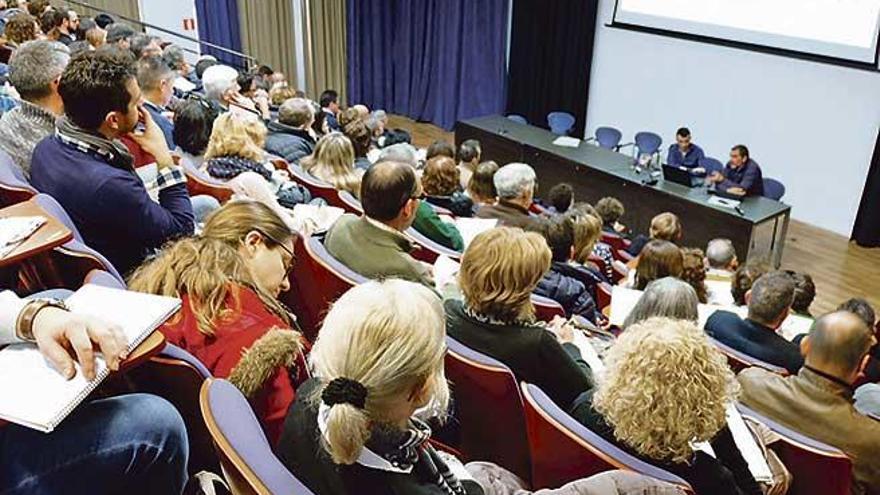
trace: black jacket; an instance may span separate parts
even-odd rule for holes
[[[292,164],[298,164],[300,159],[313,153],[315,146],[315,141],[307,131],[294,128],[279,122],[273,121],[268,124],[267,128],[269,132],[266,139],[265,149],[270,153],[281,157]]]
[[[432,204],[450,210],[456,217],[471,217],[473,214],[473,201],[462,192],[458,191],[449,196],[426,196],[426,200]]]
[[[565,311],[566,316],[579,315],[596,324],[596,305],[594,300],[584,283],[570,275],[573,267],[563,262],[553,262],[550,269],[539,283],[533,293],[552,299],[560,304]]]
[[[785,368],[792,374],[797,374],[804,362],[798,346],[779,335],[774,330],[748,319],[742,319],[736,314],[726,311],[717,311],[710,316],[705,325],[706,332],[712,337],[734,349],[765,362]]]

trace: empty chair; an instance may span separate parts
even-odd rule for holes
[[[25,201],[38,194],[38,191],[31,186],[26,180],[22,171],[7,153],[0,151],[0,207],[10,206]]]
[[[715,172],[721,172],[724,168],[724,164],[717,159],[708,157],[704,157],[698,161],[700,167],[706,170],[706,174],[710,175]]]
[[[225,477],[235,495],[309,495],[313,493],[289,472],[276,456],[248,402],[235,386],[224,380],[209,379],[202,385],[200,402],[203,419],[215,445]]]
[[[527,434],[532,465],[532,484],[534,488],[557,487],[571,481],[614,469],[630,470],[671,484],[692,493],[690,485],[679,477],[633,456],[586,428],[561,409],[542,391],[536,385],[521,383]]]
[[[644,155],[650,155],[652,156],[658,153],[662,144],[662,139],[658,134],[651,132],[644,131],[636,133],[634,139],[635,149],[637,158]]]
[[[462,253],[446,247],[432,240],[420,233],[414,228],[411,227],[405,231],[406,235],[414,241],[417,247],[411,254],[415,259],[431,264],[433,264],[440,255],[444,255],[456,261],[461,258]]]
[[[529,480],[531,476],[528,445],[522,400],[516,378],[508,367],[493,358],[471,349],[448,336],[445,363],[445,373],[451,384],[455,420],[459,425],[461,436],[460,444],[456,446],[468,460],[483,460],[493,462],[513,472],[525,480]]]
[[[522,124],[528,124],[528,122],[526,118],[521,115],[515,114],[508,114],[507,118],[515,122]]]
[[[778,374],[785,376],[789,374],[786,369],[763,361],[735,349],[711,337],[707,337],[726,357],[732,370],[737,373],[746,368],[754,366],[759,367]]]
[[[834,447],[812,439],[780,424],[741,404],[737,404],[737,408],[744,417],[760,422],[778,435],[779,440],[769,445],[793,476],[792,485],[788,491],[788,495],[810,495],[814,494],[833,495],[850,495],[852,480],[852,462],[846,454]]]
[[[618,150],[622,136],[622,132],[615,128],[609,127],[598,127],[595,132],[595,137],[589,140],[595,139],[600,147],[611,150]]]
[[[764,196],[770,199],[778,201],[783,197],[786,191],[784,184],[777,180],[772,178],[764,178],[763,181]]]
[[[559,135],[567,135],[572,129],[575,123],[575,117],[569,113],[556,111],[558,112],[552,112],[547,115],[547,122],[552,133]]]

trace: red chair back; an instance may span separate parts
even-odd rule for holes
[[[736,374],[744,369],[750,367],[759,367],[780,375],[785,376],[789,374],[787,369],[766,362],[753,357],[747,354],[737,350],[711,337],[707,338],[724,354],[728,361],[730,367]]]
[[[536,316],[539,321],[551,321],[555,316],[559,316],[565,318],[565,312],[563,307],[559,303],[552,299],[538,295],[532,294],[530,298],[535,309]]]
[[[612,285],[605,283],[597,284],[596,289],[597,300],[596,302],[597,306],[600,311],[607,307],[611,305],[612,289]]]
[[[289,166],[288,169],[292,180],[298,183],[310,191],[312,196],[322,198],[331,206],[347,209],[347,205],[340,199],[337,189],[332,185],[324,182],[308,173],[298,166]]]
[[[460,423],[461,443],[457,447],[468,460],[483,460],[493,462],[513,472],[524,480],[530,480],[531,473],[522,399],[513,373],[503,364],[492,358],[471,349],[447,336],[448,348],[445,359],[445,372],[451,384],[455,419]]]
[[[611,246],[613,251],[624,250],[628,247],[628,243],[622,236],[610,233],[605,232],[603,231],[601,235],[601,241]]]
[[[347,191],[338,191],[338,196],[342,204],[342,208],[348,213],[359,215],[363,214],[363,209],[361,204],[357,198],[353,195]]]
[[[410,254],[416,259],[432,265],[441,254],[446,256],[456,261],[460,260],[462,253],[446,247],[437,243],[415,230],[416,229],[411,227],[406,230],[406,235],[415,243],[417,248]]]

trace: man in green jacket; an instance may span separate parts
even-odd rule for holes
[[[372,279],[399,278],[421,283],[433,288],[432,267],[415,259],[409,254],[415,247],[411,240],[402,233],[412,225],[418,210],[422,193],[421,186],[412,167],[408,164],[394,161],[382,161],[369,168],[362,178],[360,195],[364,214],[360,217],[350,214],[343,215],[328,231],[324,244],[329,253],[339,261],[359,274]]]

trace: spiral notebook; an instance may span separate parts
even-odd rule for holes
[[[48,433],[53,431],[110,373],[100,354],[96,360],[96,378],[90,382],[85,379],[78,365],[76,377],[67,381],[47,362],[33,344],[14,344],[0,350],[0,419]],[[158,296],[102,287],[95,285],[85,285],[65,301],[74,312],[93,316],[120,326],[129,343],[129,352],[135,348],[180,307],[180,299]]]

